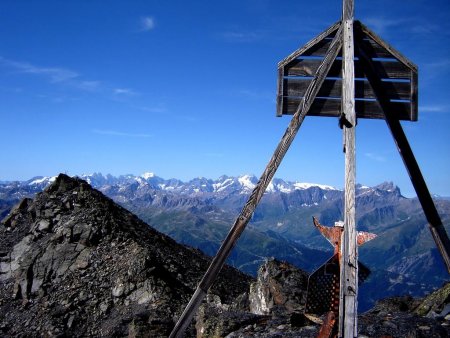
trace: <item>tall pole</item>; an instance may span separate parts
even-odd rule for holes
[[[342,15],[343,37],[342,54],[343,58],[342,69],[342,114],[341,118],[346,120],[343,124],[345,160],[345,190],[344,223],[343,243],[341,261],[339,323],[339,337],[350,338],[357,337],[357,318],[358,266],[356,236],[355,205],[355,180],[356,176],[355,153],[355,130],[356,124],[355,101],[354,76],[354,43],[353,30],[354,8],[354,0],[343,0],[343,11]]]

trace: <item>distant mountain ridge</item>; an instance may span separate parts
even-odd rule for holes
[[[250,192],[256,185],[258,181],[257,177],[253,175],[242,175],[235,177],[224,175],[215,180],[202,177],[195,178],[186,182],[176,179],[164,179],[150,172],[147,172],[141,175],[134,175],[130,174],[126,175],[114,176],[109,174],[105,175],[99,173],[76,175],[85,180],[94,187],[109,185],[131,184],[135,182],[144,185],[148,185],[157,190],[173,191],[186,194],[203,193],[215,193],[226,192],[231,190],[240,189],[242,193]],[[317,187],[323,190],[340,190],[328,185],[287,181],[278,178],[274,178],[267,188],[267,192],[278,192],[289,193],[298,190],[304,190],[313,187]],[[46,186],[54,181],[56,176],[50,177],[38,176],[26,181],[14,181],[20,184],[39,187]],[[5,184],[14,182],[2,182]]]
[[[117,176],[97,174],[80,176],[94,187],[162,232],[170,236],[180,243],[195,247],[210,255],[214,255],[258,180],[249,174],[236,177],[223,176],[218,179],[196,178],[187,182],[176,179],[163,179],[150,172],[140,176],[124,175]],[[374,187],[356,185],[356,210],[358,230],[374,232],[379,236],[360,249],[360,260],[373,271],[372,276],[360,290],[364,294],[359,303],[365,309],[371,306],[374,300],[391,295],[408,293],[415,296],[421,296],[448,280],[448,275],[429,232],[426,219],[420,204],[416,198],[407,198],[402,195],[400,189],[391,182],[385,182]],[[227,262],[247,273],[255,275],[258,267],[266,257],[277,257],[310,272],[324,262],[329,255],[330,245],[315,229],[311,220],[312,216],[318,217],[322,224],[332,226],[336,220],[343,220],[344,191],[329,186],[318,184],[305,184],[274,179],[263,197],[252,219]],[[14,204],[24,197],[32,196],[40,191],[55,178],[49,177],[36,177],[28,181],[0,183],[0,216],[6,216]],[[445,228],[450,231],[450,201],[443,199],[434,199]]]

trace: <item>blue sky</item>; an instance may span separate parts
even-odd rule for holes
[[[279,61],[339,19],[341,10],[341,0],[299,1],[264,0],[196,1],[124,1],[83,0],[49,1],[3,0],[0,5],[0,129],[1,154],[0,180],[27,179],[37,175],[76,174],[99,172],[115,175],[151,171],[164,178],[176,177],[185,180],[200,176],[216,178],[222,175],[261,174],[289,122],[289,117],[275,118],[276,70]],[[356,1],[355,16],[419,66],[419,121],[402,123],[430,190],[437,194],[450,196],[450,84],[450,2],[443,0],[367,1]],[[341,132],[334,118],[308,117],[276,175],[287,180],[322,183],[342,188],[344,184],[344,161]],[[360,120],[357,129],[357,182],[367,185],[375,185],[387,180],[396,183],[408,197],[415,194],[384,120]]]

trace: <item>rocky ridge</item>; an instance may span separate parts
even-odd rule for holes
[[[166,336],[173,326],[175,320],[189,299],[208,264],[208,259],[199,252],[180,245],[168,237],[152,229],[146,224],[80,179],[74,179],[62,174],[48,188],[33,199],[24,199],[0,225],[0,314],[0,332],[6,336],[137,336],[142,332],[155,336]],[[231,304],[236,297],[247,290],[251,278],[232,268],[226,267],[210,292],[224,303]]]
[[[212,300],[200,308],[197,324],[198,332],[203,333],[198,337],[216,337],[239,338],[257,337],[262,338],[289,337],[317,337],[324,320],[325,314],[304,314],[308,274],[285,262],[269,259],[260,267],[256,281],[251,284],[248,297],[248,303],[240,309],[230,308]],[[364,338],[373,337],[393,338],[398,337],[448,337],[450,333],[450,282],[423,299],[415,299],[410,296],[403,296],[383,299],[371,310],[358,316],[358,337]]]

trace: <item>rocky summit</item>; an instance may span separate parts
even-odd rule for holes
[[[210,262],[202,253],[178,244],[168,237],[154,230],[135,216],[92,188],[84,181],[61,174],[48,188],[33,199],[25,199],[4,219],[0,228],[0,336],[140,336],[144,333],[152,337],[167,336]],[[226,266],[210,292],[224,304],[229,304],[248,289],[252,278]],[[192,325],[188,334],[193,335],[195,329]]]
[[[181,245],[150,227],[136,216],[118,205],[82,180],[61,174],[42,192],[37,194],[34,199],[23,199],[0,224],[0,337],[167,337],[195,289],[210,260],[199,251]],[[324,316],[304,313],[309,274],[288,263],[268,258],[259,269],[256,280],[228,266],[224,267],[186,333],[186,337],[317,337]],[[407,297],[390,298],[378,303],[374,309],[359,316],[358,331],[362,337],[448,337],[450,333],[450,283],[425,299],[417,300]]]

